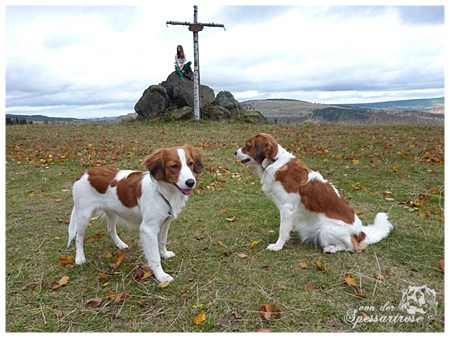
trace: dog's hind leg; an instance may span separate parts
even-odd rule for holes
[[[86,260],[84,253],[84,237],[86,228],[92,215],[92,210],[79,210],[74,207],[74,211],[72,213],[71,221],[69,227],[69,239],[71,238],[70,236],[76,236],[76,253],[75,264],[83,264]]]
[[[116,230],[116,226],[118,222],[118,218],[116,215],[109,213],[105,212],[108,218],[108,222],[107,227],[109,233],[115,245],[120,249],[127,249],[128,245],[121,240],[118,235]]]

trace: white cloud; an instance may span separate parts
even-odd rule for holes
[[[444,37],[443,7],[391,7],[342,7],[294,6],[270,7],[218,6],[209,4],[199,6],[199,22],[223,23],[226,29],[206,27],[199,34],[201,81],[218,92],[224,90],[230,91],[239,100],[250,98],[287,98],[326,103],[351,103],[440,96],[444,95]],[[116,115],[133,112],[134,105],[148,86],[164,81],[173,70],[173,61],[176,45],[182,44],[189,58],[193,61],[192,33],[184,26],[166,25],[166,21],[192,21],[193,6],[186,4],[176,5],[167,3],[159,6],[152,5],[137,7],[124,6],[24,7],[6,7],[6,112],[33,112],[57,114],[101,114]]]

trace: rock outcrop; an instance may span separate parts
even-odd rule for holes
[[[187,79],[181,81],[176,72],[172,72],[167,79],[158,85],[152,85],[145,89],[142,96],[135,105],[134,110],[141,118],[148,119],[157,118],[181,120],[186,120],[194,118],[194,83]],[[267,119],[259,112],[254,110],[248,110],[241,106],[229,91],[221,91],[215,96],[214,90],[205,85],[200,85],[200,114],[202,119],[216,120],[237,119],[253,123],[267,123]]]

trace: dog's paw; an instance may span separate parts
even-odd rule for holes
[[[84,255],[80,257],[76,256],[75,263],[76,265],[80,265],[86,262],[86,259]]]
[[[279,245],[275,243],[276,244],[271,244],[267,246],[267,250],[276,251],[278,251],[282,249],[284,247],[281,245]]]
[[[165,252],[161,252],[160,254],[162,258],[167,259],[171,258],[175,256],[175,253],[172,251],[163,251]]]
[[[332,254],[337,252],[338,250],[337,246],[331,245],[323,248],[323,252],[326,253]]]
[[[164,274],[158,277],[157,279],[160,283],[171,282],[175,279],[174,278],[168,274],[164,273]]]
[[[128,249],[128,245],[126,243],[122,242],[115,245],[120,249]]]

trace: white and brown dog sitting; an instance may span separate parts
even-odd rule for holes
[[[352,252],[358,252],[364,249],[370,244],[377,243],[388,235],[393,228],[386,213],[377,213],[373,225],[363,226],[360,220],[354,211],[331,183],[323,178],[321,174],[310,169],[300,160],[286,150],[269,134],[259,133],[250,138],[243,147],[237,150],[235,154],[242,164],[251,164],[256,166],[261,177],[262,190],[272,199],[280,212],[280,222],[279,237],[276,243],[268,245],[267,249],[274,251],[281,250],[288,239],[292,230],[298,231],[302,241],[310,243],[322,248],[325,253],[334,253],[344,250]]]
[[[107,216],[108,220],[107,228],[116,246],[121,249],[129,248],[117,235],[116,226],[119,220],[125,223],[140,226],[140,237],[148,263],[156,278],[160,282],[172,281],[173,277],[163,271],[160,258],[170,258],[176,255],[166,249],[167,236],[170,224],[179,214],[196,184],[195,174],[200,174],[203,168],[202,161],[203,151],[199,148],[195,148],[189,145],[160,149],[145,158],[142,163],[149,170],[145,172],[128,170],[121,170],[109,167],[96,167],[85,171],[78,176],[73,187],[73,194],[74,204],[68,229],[69,238],[68,245],[76,237],[76,265],[86,262],[83,246],[85,231],[91,217],[102,212]]]

